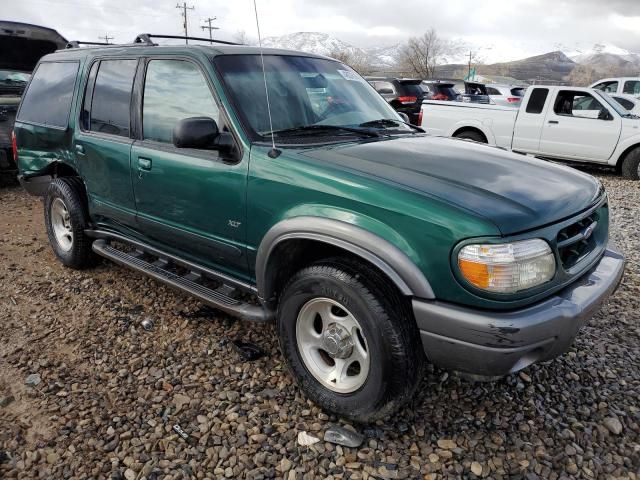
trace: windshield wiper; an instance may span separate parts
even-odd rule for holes
[[[380,119],[366,122],[359,125],[361,127],[371,127],[382,126],[380,127],[393,126],[406,125],[415,130],[424,133],[424,130],[420,127],[400,120],[383,118],[384,119]]]
[[[360,128],[355,128],[343,126],[329,125],[320,125],[316,124],[314,125],[306,125],[262,133],[263,136],[268,136],[272,134],[277,136],[286,135],[294,135],[299,133],[312,132],[323,132],[321,131],[330,132],[339,131],[353,133],[369,137],[381,137],[380,133],[368,129]]]

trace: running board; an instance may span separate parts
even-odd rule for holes
[[[129,244],[137,249],[129,253],[111,245],[109,239],[99,238],[93,242],[92,247],[94,252],[120,265],[125,266],[151,277],[173,288],[184,292],[196,298],[203,303],[228,314],[245,320],[257,322],[266,322],[273,319],[273,313],[264,306],[252,304],[237,298],[240,294],[235,286],[220,282],[221,275],[210,276],[219,284],[216,288],[212,288],[203,281],[203,271],[213,272],[203,268],[195,271],[184,267],[185,264],[194,265],[189,262],[183,261],[173,262],[174,256],[164,255],[158,250],[151,247],[145,248],[144,244],[134,241]],[[127,240],[118,235],[117,241],[127,244]],[[170,270],[184,270],[184,274],[176,273]],[[153,256],[153,260],[144,258]]]

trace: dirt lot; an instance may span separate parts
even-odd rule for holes
[[[296,439],[300,430],[321,438],[328,425],[341,422],[310,403],[291,381],[275,340],[273,327],[237,322],[201,308],[199,304],[148,279],[106,262],[93,271],[77,272],[65,269],[56,261],[46,241],[41,202],[13,187],[0,188],[0,465],[0,478],[275,478],[517,478],[640,478],[640,184],[607,175],[601,177],[609,190],[617,228],[613,235],[629,258],[627,277],[614,297],[582,332],[566,355],[495,383],[474,384],[431,367],[414,402],[398,415],[377,425],[353,426],[367,437],[360,449],[343,448],[321,441],[310,447],[299,446]],[[229,341],[237,338],[258,343],[268,354],[255,362],[243,362]],[[147,333],[139,324],[144,318],[153,318],[156,329]],[[177,423],[190,437],[185,441],[171,429]]]

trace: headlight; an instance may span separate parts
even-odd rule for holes
[[[547,242],[540,239],[533,239],[524,241],[502,244],[468,245],[461,249],[458,255],[458,263],[461,274],[469,282],[476,287],[489,292],[502,293],[513,293],[540,285],[552,279],[555,275],[556,265],[554,256]]]

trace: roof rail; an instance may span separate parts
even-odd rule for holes
[[[66,44],[65,49],[78,48],[82,45],[91,45],[98,46],[113,45],[113,44],[101,42],[97,42],[79,41],[75,40],[77,41],[70,41]]]
[[[186,36],[170,35],[151,34],[147,33],[143,33],[138,35],[134,41],[137,44],[141,43],[152,46],[157,44],[152,41],[152,38],[178,39],[181,40],[190,40],[203,41],[213,43],[228,45],[243,45],[238,43],[207,38]]]

